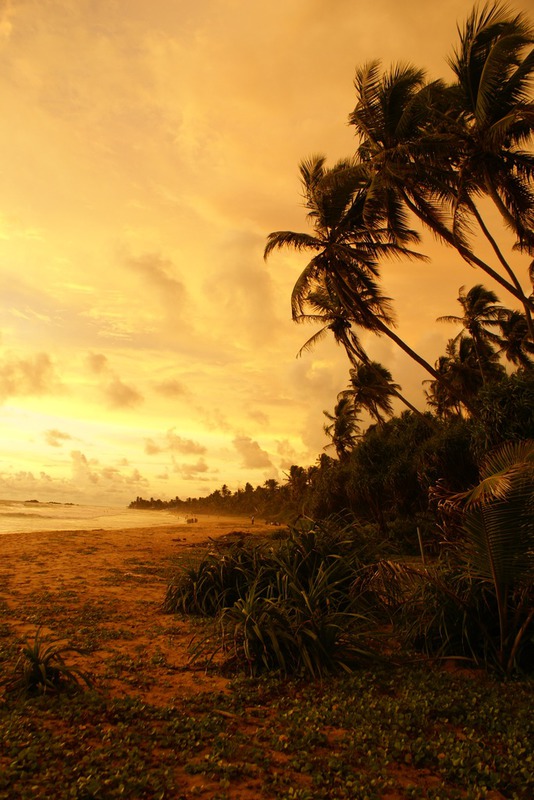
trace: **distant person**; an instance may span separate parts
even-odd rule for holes
[[[254,515],[252,516],[251,517],[251,525],[254,525],[255,519]]]

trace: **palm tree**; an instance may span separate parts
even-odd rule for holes
[[[354,326],[365,327],[365,321],[358,322],[356,318],[350,318],[334,294],[327,289],[327,281],[322,283],[314,282],[307,294],[303,299],[303,310],[294,320],[299,323],[310,322],[319,322],[323,325],[313,336],[308,339],[299,351],[298,356],[310,349],[321,340],[331,331],[336,342],[343,346],[351,364],[356,368],[363,363],[373,370],[375,362],[370,360],[362,344],[354,330]],[[402,403],[415,414],[424,418],[428,424],[432,425],[429,419],[401,394],[400,387],[396,384],[390,383],[391,394],[399,398]],[[378,380],[382,376],[378,370]]]
[[[304,352],[311,349],[329,333],[333,334],[335,341],[343,347],[351,363],[366,359],[366,354],[362,344],[353,327],[356,320],[350,318],[348,313],[337,297],[328,287],[328,277],[324,276],[322,281],[312,281],[308,290],[301,302],[301,311],[293,318],[297,323],[312,322],[318,322],[323,326],[306,341],[297,354],[298,357]],[[364,323],[360,321],[360,327],[365,327]]]
[[[437,321],[451,322],[464,326],[457,339],[465,332],[471,337],[475,351],[483,382],[487,381],[484,366],[485,360],[487,363],[488,349],[492,347],[489,343],[493,336],[487,327],[496,325],[506,312],[502,306],[498,305],[498,298],[494,292],[484,288],[481,284],[477,284],[466,293],[464,286],[460,287],[458,300],[463,310],[463,316],[448,315],[439,317]]]
[[[507,310],[503,316],[499,321],[501,336],[496,336],[495,339],[500,346],[499,353],[503,353],[507,360],[517,366],[528,368],[534,367],[534,360],[530,357],[534,355],[534,344],[529,339],[529,335],[527,321],[524,314],[519,311]]]
[[[327,446],[334,446],[338,457],[340,461],[345,460],[349,453],[353,450],[360,435],[359,422],[354,404],[351,399],[340,395],[333,414],[326,411],[323,412],[331,424],[324,424],[324,431],[331,439],[331,443]]]
[[[379,214],[386,215],[393,231],[399,219],[405,222],[405,209],[409,210],[446,243],[454,247],[467,262],[482,269],[523,304],[528,320],[532,305],[484,222],[474,202],[475,192],[486,191],[475,183],[469,193],[464,173],[469,163],[464,159],[461,172],[459,167],[468,137],[467,113],[462,105],[460,89],[448,87],[441,81],[426,83],[424,72],[402,64],[381,75],[380,62],[374,61],[357,70],[355,82],[358,103],[348,120],[356,127],[360,140],[358,155],[368,167],[370,178],[363,218],[369,223]],[[507,274],[506,278],[472,251],[468,239],[468,214],[473,214]],[[524,170],[530,169],[528,156],[521,160]],[[502,173],[507,163],[507,156],[503,155]],[[534,339],[534,330],[529,320],[529,328]],[[477,152],[473,143],[473,154]]]
[[[401,387],[394,383],[390,371],[380,363],[373,361],[366,364],[362,363],[350,370],[350,387],[341,394],[352,400],[356,408],[360,407],[367,410],[371,416],[378,424],[382,425],[386,421],[383,415],[390,416],[394,413],[391,398]]]
[[[269,234],[265,252],[266,259],[274,249],[290,247],[299,251],[311,251],[314,255],[297,280],[293,290],[291,301],[293,320],[299,320],[306,312],[306,304],[310,295],[321,282],[336,301],[347,320],[378,335],[385,334],[438,381],[441,377],[434,368],[399,337],[392,329],[394,321],[389,298],[384,296],[378,284],[379,274],[378,260],[382,257],[404,255],[414,257],[422,257],[394,241],[390,227],[382,224],[383,216],[375,215],[372,229],[366,225],[363,217],[368,181],[367,173],[358,171],[358,165],[353,161],[340,161],[328,171],[325,167],[325,157],[315,156],[300,164],[301,178],[308,215],[314,226],[313,234],[279,231]],[[399,222],[395,236],[409,240],[412,233]]]
[[[513,14],[508,6],[500,3],[487,3],[482,8],[474,7],[460,33],[460,42],[449,62],[458,80],[453,89],[455,106],[458,112],[454,121],[455,132],[458,136],[460,159],[458,167],[458,209],[464,205],[475,214],[474,199],[482,192],[490,196],[509,227],[516,233],[520,245],[532,253],[534,246],[534,196],[531,180],[534,175],[534,156],[523,149],[534,131],[534,104],[532,100],[532,80],[534,76],[534,27],[523,13]]]
[[[474,401],[484,383],[483,375],[489,380],[497,380],[504,375],[504,369],[498,361],[498,356],[488,343],[483,341],[476,347],[473,338],[462,332],[459,336],[448,341],[445,356],[440,357],[436,365],[436,369],[447,378],[448,385],[454,387],[454,393],[450,393],[443,385],[431,381],[427,395],[427,400],[440,416],[448,416],[452,413],[462,414],[464,409],[471,413]],[[462,398],[458,404],[458,397]]]
[[[526,52],[534,42],[534,28],[524,14],[513,15],[508,7],[499,3],[489,3],[472,11],[460,33],[460,43],[449,63],[458,79],[450,94],[456,113],[451,129],[457,140],[455,224],[464,225],[464,215],[474,217],[516,290],[525,310],[531,337],[534,341],[534,328],[531,315],[532,304],[525,295],[518,279],[483,219],[476,200],[482,193],[490,197],[503,217],[505,223],[517,236],[519,248],[534,254],[534,193],[531,186],[534,173],[534,156],[523,149],[534,132],[534,104],[531,98],[532,80],[534,76],[534,51]]]

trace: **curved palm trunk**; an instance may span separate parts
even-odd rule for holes
[[[427,416],[418,409],[400,393],[400,391],[391,387],[391,393],[395,396],[411,411],[420,418],[425,421],[426,424],[434,430],[435,426]],[[374,368],[372,363],[365,353],[365,358],[361,358],[361,361],[367,366],[378,376],[381,374]],[[349,359],[352,360],[349,355]]]
[[[412,202],[406,193],[402,191],[402,196],[408,208],[427,226],[436,233],[450,245],[455,248],[464,260],[471,265],[477,266],[517,299],[522,303],[525,298],[530,307],[530,302],[524,295],[521,289],[517,289],[514,284],[509,282],[489,265],[477,256],[467,247],[459,243],[453,233],[443,226],[436,226],[430,215],[426,216],[416,204]]]
[[[474,413],[474,409],[471,405],[443,376],[387,326],[379,317],[371,315],[365,304],[361,302],[358,296],[350,290],[339,271],[335,270],[336,277],[340,291],[339,294],[339,299],[350,314],[351,306],[356,305],[360,312],[362,319],[369,319],[369,330],[378,330],[389,338],[437,381],[441,384],[455,397],[459,400],[470,413]]]
[[[530,336],[534,342],[534,325],[531,312],[531,305],[528,298],[525,295],[518,279],[514,272],[504,257],[496,241],[490,232],[486,225],[475,204],[471,202],[470,208],[478,223],[484,235],[490,244],[500,262],[510,277],[514,285],[520,294],[520,300],[524,309]]]

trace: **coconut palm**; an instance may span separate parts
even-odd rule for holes
[[[534,254],[534,193],[531,186],[534,173],[534,156],[524,149],[534,132],[534,104],[531,98],[532,80],[534,76],[534,28],[523,13],[514,15],[507,6],[497,3],[489,3],[472,11],[460,33],[460,43],[449,62],[457,78],[457,83],[452,87],[451,96],[456,113],[450,129],[456,139],[457,163],[454,170],[456,183],[455,226],[463,225],[466,217],[473,217],[492,247],[524,307],[531,338],[534,339],[534,328],[531,315],[532,303],[525,295],[517,277],[485,223],[477,200],[480,195],[487,195],[493,201],[507,225],[516,233],[519,248]]]
[[[421,257],[393,239],[390,226],[384,224],[384,215],[374,215],[372,230],[363,219],[368,179],[365,171],[359,172],[357,162],[344,160],[327,170],[324,157],[316,156],[301,163],[300,169],[306,207],[314,228],[313,234],[279,231],[269,234],[265,252],[266,259],[274,249],[290,247],[298,251],[307,251],[315,253],[295,283],[291,300],[293,319],[298,320],[306,313],[306,305],[310,292],[315,290],[318,284],[327,285],[328,291],[335,298],[347,320],[378,335],[386,335],[438,381],[441,377],[434,368],[399,337],[392,329],[394,319],[389,300],[383,293],[379,285],[379,258],[404,255],[414,257]],[[412,233],[399,222],[395,236],[409,240]]]
[[[499,321],[500,336],[497,335],[494,340],[500,345],[499,353],[502,353],[506,359],[515,365],[526,368],[532,368],[534,365],[534,344],[529,339],[529,333],[526,319],[524,314],[516,310],[507,310]]]
[[[523,149],[534,132],[534,104],[532,100],[532,80],[534,76],[534,27],[523,13],[513,14],[508,6],[500,3],[487,3],[481,8],[475,7],[460,32],[460,42],[449,62],[457,78],[454,94],[454,103],[458,112],[455,120],[460,156],[458,168],[458,207],[466,206],[470,212],[476,212],[475,201],[481,191],[491,197],[507,224],[517,235],[520,245],[532,252],[534,245],[534,196],[531,180],[534,175],[534,156]]]
[[[333,414],[326,411],[323,412],[331,424],[324,424],[324,431],[331,438],[331,442],[329,446],[334,446],[338,457],[340,461],[345,460],[349,453],[353,450],[360,435],[359,422],[354,404],[351,399],[340,395]]]
[[[488,326],[495,326],[504,316],[506,312],[504,308],[498,304],[498,298],[494,292],[485,288],[481,284],[477,284],[466,293],[465,286],[460,287],[458,299],[463,311],[463,316],[449,315],[439,317],[437,321],[450,322],[462,325],[462,331],[458,335],[458,339],[465,331],[471,338],[476,354],[478,364],[483,381],[486,381],[485,367],[492,338],[492,332],[488,330]]]
[[[480,342],[477,349],[473,338],[461,332],[459,336],[447,342],[446,355],[441,357],[436,364],[436,369],[447,379],[448,385],[429,381],[429,390],[426,391],[428,404],[433,407],[439,416],[461,415],[466,411],[471,412],[476,397],[484,384],[484,380],[498,380],[504,373],[504,369],[498,360],[498,356],[491,346],[485,341]],[[449,385],[455,389],[453,394],[448,389]],[[463,398],[458,403],[458,397]]]
[[[356,74],[357,104],[349,119],[356,128],[360,141],[358,155],[367,166],[370,174],[364,217],[368,224],[378,214],[386,214],[393,230],[398,219],[404,220],[403,209],[408,209],[445,242],[454,247],[469,264],[479,267],[522,303],[528,320],[532,303],[525,295],[518,280],[489,231],[474,201],[477,192],[487,191],[475,182],[471,192],[466,187],[471,185],[464,176],[469,163],[463,156],[469,136],[466,112],[462,104],[462,94],[458,86],[448,88],[441,80],[426,84],[425,73],[409,65],[399,65],[382,74],[379,61],[373,61],[359,69]],[[472,214],[490,243],[507,275],[503,275],[474,253],[469,243],[469,218]],[[528,157],[520,162],[528,167]],[[532,336],[534,331],[529,323]]]
[[[361,363],[350,370],[350,387],[341,394],[351,399],[356,407],[360,407],[368,411],[374,421],[381,425],[385,422],[385,416],[391,416],[393,412],[391,397],[395,395],[400,386],[394,383],[390,371],[380,363],[373,361],[365,364]]]
[[[312,281],[308,291],[302,299],[300,312],[293,319],[298,323],[320,323],[322,327],[307,340],[297,354],[299,357],[304,352],[311,349],[329,333],[333,335],[335,341],[343,347],[351,363],[366,359],[366,354],[364,348],[354,329],[355,320],[350,318],[347,312],[335,294],[328,287],[329,282],[326,275],[323,281]],[[366,325],[360,323],[360,328]]]
[[[357,368],[362,363],[373,369],[371,361],[353,327],[365,327],[365,321],[359,321],[355,318],[350,318],[334,294],[328,290],[328,279],[322,283],[316,282],[312,286],[303,300],[303,311],[294,320],[299,323],[310,322],[318,322],[323,325],[313,336],[308,339],[299,351],[298,355],[312,348],[331,331],[336,342],[343,346],[352,366]],[[430,424],[432,423],[411,403],[400,393],[400,386],[390,383],[391,394],[399,398],[402,403],[414,413],[422,417]],[[376,375],[380,379],[381,375]]]

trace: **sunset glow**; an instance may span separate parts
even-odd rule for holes
[[[2,311],[0,329],[0,497],[125,505],[138,495],[166,498],[204,495],[225,483],[233,489],[273,477],[281,481],[292,464],[311,465],[325,446],[323,409],[331,409],[349,377],[346,354],[330,340],[295,358],[312,329],[292,323],[289,294],[307,256],[283,251],[263,261],[267,233],[279,229],[306,230],[306,213],[299,194],[298,161],[312,153],[325,152],[330,162],[354,151],[354,132],[346,122],[354,103],[353,77],[356,66],[377,57],[386,64],[410,60],[427,69],[429,76],[451,78],[446,61],[469,6],[462,0],[448,0],[438,5],[378,0],[371,5],[345,0],[227,0],[151,0],[49,0],[0,0],[0,263]],[[399,332],[433,364],[452,330],[434,323],[439,315],[454,313],[459,286],[488,281],[427,235],[421,247],[432,263],[387,262],[383,268],[385,294],[394,298]],[[406,396],[423,409],[422,372],[384,340],[367,338],[370,355],[387,365]],[[529,0],[512,3],[518,11],[531,9]]]

